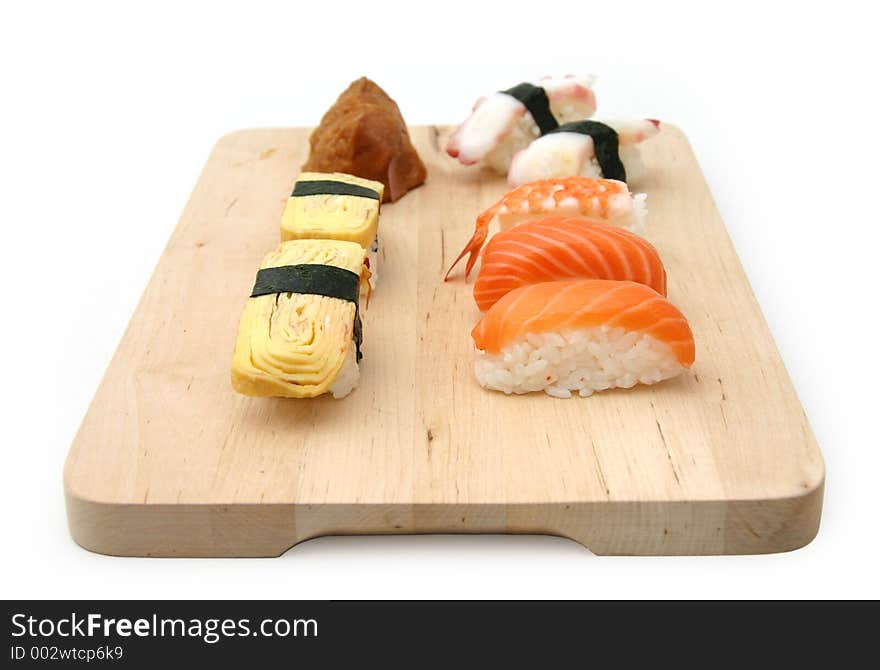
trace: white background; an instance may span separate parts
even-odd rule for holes
[[[0,459],[0,597],[311,597],[878,597],[878,385],[878,223],[877,22],[860,3],[722,3],[614,2],[493,3],[335,2],[305,3],[147,3],[138,11],[122,3],[34,3],[0,10],[0,236],[2,308]],[[65,453],[213,143],[224,133],[241,127],[313,125],[349,81],[366,73],[395,97],[410,124],[460,122],[477,96],[531,77],[571,72],[597,72],[600,113],[656,117],[678,124],[688,134],[827,460],[826,502],[820,535],[809,547],[785,555],[693,558],[597,558],[571,541],[546,537],[446,537],[326,538],[299,545],[277,560],[159,560],[107,558],[74,546],[66,530],[61,480]]]

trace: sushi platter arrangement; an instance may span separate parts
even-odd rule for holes
[[[822,457],[686,139],[676,127],[653,119],[598,121],[593,77],[568,76],[525,82],[478,100],[469,117],[457,127],[407,127],[395,102],[375,83],[361,78],[346,89],[315,129],[272,129],[235,132],[219,141],[83,421],[64,470],[70,533],[85,548],[117,556],[273,556],[308,538],[332,534],[455,532],[540,533],[568,536],[598,554],[708,554],[786,551],[808,543],[818,530],[824,477]]]

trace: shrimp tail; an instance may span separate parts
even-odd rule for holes
[[[372,292],[372,287],[370,281],[372,274],[369,268],[368,260],[362,268],[362,273],[361,277],[365,302],[365,311],[369,309],[369,304]]]
[[[469,254],[465,271],[465,279],[468,278],[479,256],[479,253],[487,236],[490,222],[494,217],[500,205],[495,205],[479,216],[476,222],[474,233],[467,244],[452,264],[444,277],[444,281],[448,281],[449,276],[454,268],[465,255]]]

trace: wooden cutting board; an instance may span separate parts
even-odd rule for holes
[[[63,476],[71,536],[85,548],[105,554],[147,556],[277,556],[299,542],[321,535],[392,533],[543,533],[570,537],[598,554],[715,554],[780,552],[805,545],[818,531],[824,482],[824,465],[802,409],[689,145],[679,129],[669,126],[642,147],[649,175],[633,189],[648,192],[649,234],[669,269],[669,297],[690,319],[697,345],[697,361],[688,375],[655,386],[605,392],[583,399],[557,400],[541,394],[510,397],[480,389],[473,376],[470,331],[480,316],[462,276],[443,284],[442,274],[472,233],[474,217],[507,189],[502,178],[458,165],[442,151],[447,130],[429,127],[412,128],[413,139],[430,172],[427,184],[381,210],[379,284],[364,318],[365,343],[360,388],[343,400],[252,399],[235,394],[229,384],[229,367],[238,318],[263,255],[277,244],[280,214],[307,151],[307,129],[261,129],[236,132],[219,140],[104,377],[70,451]]]

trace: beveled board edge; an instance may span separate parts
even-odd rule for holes
[[[85,500],[67,492],[66,499],[69,528],[75,542],[89,551],[116,556],[191,557],[277,557],[300,542],[328,535],[412,534],[445,533],[534,534],[559,536],[573,540],[598,555],[692,555],[759,554],[791,551],[805,546],[816,536],[820,524],[824,483],[797,496],[767,500],[677,502],[663,501],[550,504],[427,504],[405,505],[384,504],[262,505],[117,505]]]

